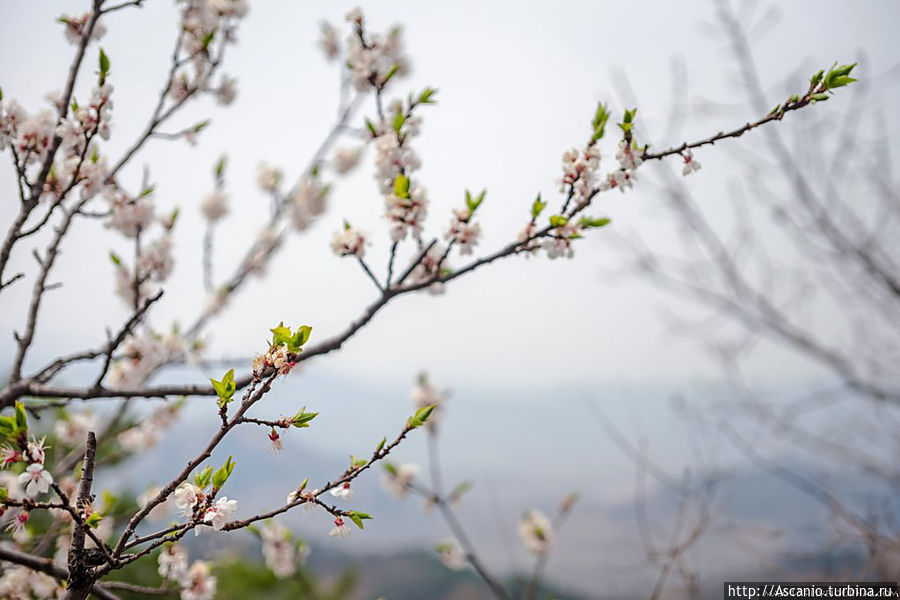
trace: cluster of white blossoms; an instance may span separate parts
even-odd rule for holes
[[[274,521],[268,521],[259,528],[259,533],[262,543],[262,551],[266,565],[276,577],[283,578],[293,575],[296,571],[298,564],[303,564],[309,553],[309,546],[302,539],[295,542],[291,533],[286,527]]]
[[[618,189],[623,193],[628,189],[633,187],[633,183],[635,179],[635,173],[637,169],[643,162],[641,157],[642,151],[633,140],[623,138],[619,143],[616,158],[619,164],[619,168],[607,174],[604,180],[599,184],[599,191],[606,191],[610,189]]]
[[[119,433],[118,440],[123,449],[130,452],[135,452],[147,449],[158,443],[163,431],[169,427],[176,419],[180,412],[180,403],[168,403],[162,407],[156,410],[133,427]]]
[[[384,466],[385,471],[381,480],[384,487],[388,491],[398,500],[406,496],[419,472],[419,467],[414,464],[405,464],[398,466],[386,462]]]
[[[247,0],[180,0],[184,5],[182,13],[182,33],[181,46],[193,69],[183,68],[176,73],[167,94],[175,102],[182,102],[195,92],[204,91],[212,93],[220,104],[226,105],[231,103],[236,95],[235,79],[223,75],[218,86],[211,86],[210,74],[218,59],[211,51],[212,42],[221,40],[221,44],[234,42],[236,22],[247,14]]]
[[[95,416],[88,412],[69,414],[66,418],[57,420],[54,424],[54,432],[59,443],[71,447],[80,446],[86,442],[88,431],[96,431],[97,424],[97,420]]]
[[[257,355],[253,360],[251,365],[253,372],[260,375],[268,368],[274,368],[280,375],[287,375],[295,365],[295,355],[289,351],[287,344],[271,345],[269,349],[264,355]]]
[[[309,174],[301,177],[288,199],[290,208],[290,215],[292,223],[297,231],[302,231],[306,229],[312,224],[313,220],[324,212],[326,207],[326,201],[329,187],[321,182],[317,176]]]
[[[442,262],[446,249],[444,245],[440,243],[436,243],[431,246],[423,257],[414,267],[407,280],[412,284],[417,284],[432,280],[436,276],[443,274],[444,271],[449,269],[446,265],[446,261]],[[426,288],[429,293],[435,295],[442,294],[445,290],[445,285],[441,282],[436,282]]]
[[[6,564],[0,580],[0,598],[19,599],[42,598],[55,598],[64,590],[59,582],[49,575],[18,565]]]
[[[339,174],[344,174],[355,168],[359,162],[362,150],[362,147],[342,147],[336,149],[331,161],[332,168]]]
[[[142,193],[136,197],[132,197],[123,190],[116,188],[108,188],[104,194],[109,203],[110,215],[105,223],[106,227],[116,230],[127,238],[133,238],[146,229],[153,223],[155,216],[155,205],[151,193]]]
[[[554,535],[552,525],[545,515],[539,511],[535,510],[528,510],[519,523],[518,529],[520,537],[523,543],[528,550],[536,554],[542,554],[547,552],[552,544]]]
[[[597,144],[593,143],[582,151],[575,149],[567,150],[563,155],[563,176],[560,181],[560,192],[567,192],[571,189],[572,197],[577,206],[586,203],[595,191],[595,179],[600,160],[600,151]]]
[[[174,583],[180,588],[180,596],[182,600],[210,600],[216,595],[217,579],[212,575],[209,564],[204,561],[196,561],[188,568],[188,553],[180,545],[173,543],[164,545],[158,557],[158,574],[166,580]]]
[[[577,221],[574,219],[567,219],[565,222],[554,229],[552,234],[543,241],[542,245],[546,252],[548,258],[553,259],[561,257],[572,258],[574,254],[573,241],[581,237]]]
[[[238,504],[237,500],[230,500],[224,496],[205,507],[208,497],[201,488],[193,483],[185,481],[180,484],[174,492],[174,502],[177,509],[187,518],[192,518],[197,509],[203,512],[200,520],[203,524],[196,527],[195,534],[199,535],[204,527],[208,526],[216,530],[221,530],[233,513],[237,510]]]
[[[372,87],[380,88],[394,75],[405,75],[409,70],[409,61],[403,51],[403,44],[400,27],[396,26],[390,29],[386,35],[374,34],[367,36],[364,27],[364,17],[361,9],[355,8],[346,14],[346,20],[353,24],[355,30],[347,37],[344,61],[350,71],[352,84],[357,91],[363,92]],[[336,40],[329,40],[329,29],[323,28],[323,38],[321,44],[327,55],[336,55],[338,51]]]
[[[481,231],[478,223],[472,222],[473,211],[467,207],[462,209],[453,209],[450,225],[445,234],[445,239],[456,244],[461,254],[465,255],[472,254],[474,246],[477,245]]]
[[[111,389],[136,387],[142,385],[153,372],[169,358],[169,346],[164,338],[149,332],[130,334],[122,343],[119,350],[119,359],[114,362],[107,378],[107,384]]]
[[[5,446],[0,449],[0,468],[6,469],[20,462],[27,465],[24,471],[18,475],[17,481],[25,497],[34,498],[49,491],[49,487],[53,482],[53,477],[45,468],[44,464],[45,456],[45,438],[39,439],[32,437],[30,441],[23,441],[13,446]],[[14,528],[24,527],[24,521],[20,523],[13,523]]]
[[[334,233],[331,240],[331,247],[334,253],[341,257],[348,256],[355,256],[361,259],[364,257],[367,238],[361,231],[345,222],[345,225],[343,229]]]

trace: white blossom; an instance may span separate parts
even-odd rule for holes
[[[83,412],[71,414],[67,420],[58,420],[54,425],[54,431],[59,441],[63,444],[69,446],[79,446],[85,442],[88,431],[96,431],[97,420],[92,414]]]
[[[264,190],[270,192],[277,191],[282,175],[280,169],[266,163],[263,163],[259,165],[257,173],[257,184]]]
[[[297,555],[290,531],[282,525],[273,521],[267,521],[259,530],[262,543],[262,550],[266,565],[277,577],[282,578],[290,576],[297,570]]]
[[[211,507],[209,507],[204,515],[204,522],[209,524],[216,530],[221,530],[230,517],[237,509],[238,504],[236,500],[228,500],[228,498],[223,496],[217,500]]]
[[[322,22],[321,29],[321,35],[318,43],[324,54],[329,60],[334,59],[338,56],[340,49],[336,30],[333,26],[326,22]]]
[[[301,178],[289,200],[290,206],[292,223],[298,231],[304,230],[312,223],[313,219],[325,211],[328,187],[323,185],[314,177],[307,175]]]
[[[50,485],[53,481],[53,477],[49,472],[45,470],[43,464],[37,463],[33,463],[26,468],[25,472],[19,475],[18,482],[23,488],[26,496],[33,498],[48,491]]]
[[[215,596],[217,581],[216,577],[211,574],[211,570],[208,563],[203,561],[196,561],[190,568],[184,577],[181,582],[183,587],[181,594],[181,600],[211,600]]]
[[[455,571],[462,570],[466,565],[466,558],[457,541],[451,538],[443,541],[436,546],[441,562],[449,569]]]
[[[188,567],[188,554],[180,545],[174,544],[167,544],[163,546],[158,558],[158,574],[165,579],[176,581],[180,581],[184,579],[187,573]]]
[[[105,225],[120,232],[127,237],[132,238],[145,229],[154,221],[155,209],[153,201],[149,195],[145,195],[132,199],[119,190],[112,189],[107,191],[106,196],[110,204],[110,216]]]
[[[354,494],[349,482],[344,482],[344,483],[331,489],[330,492],[334,497],[344,500],[348,500],[352,498]]]
[[[200,204],[200,208],[203,215],[209,222],[216,222],[226,215],[228,212],[227,200],[225,194],[220,190],[213,190],[204,196]]]
[[[223,75],[219,85],[215,90],[216,101],[221,105],[226,106],[230,105],[236,97],[237,93],[237,89],[236,85],[237,81],[234,77]]]
[[[480,225],[471,221],[472,215],[470,209],[465,209],[454,209],[450,225],[445,234],[445,239],[455,242],[460,249],[460,253],[465,255],[471,254],[475,245],[477,245],[480,234]]]
[[[62,15],[59,20],[66,26],[64,32],[67,41],[72,44],[80,44],[89,22],[94,15],[89,12],[79,17],[70,17],[66,15]],[[90,36],[90,40],[98,40],[105,34],[106,28],[99,19],[95,24]]]
[[[692,151],[688,149],[682,153],[683,162],[684,162],[682,170],[683,175],[686,176],[693,172],[697,171],[703,166],[698,162],[693,157]]]
[[[412,483],[419,472],[419,466],[412,464],[404,464],[398,467],[389,467],[383,475],[381,480],[384,487],[397,499],[403,498],[408,492]]]
[[[186,517],[191,518],[194,508],[197,504],[202,494],[201,489],[192,483],[185,481],[180,484],[174,491],[175,505],[178,510]]]
[[[355,256],[359,258],[363,258],[365,252],[366,236],[354,227],[348,226],[343,229],[334,233],[330,244],[333,252],[339,256]]]
[[[518,531],[523,543],[528,550],[537,554],[545,553],[549,548],[553,540],[553,532],[551,523],[540,511],[534,510],[526,512],[519,524]]]
[[[340,174],[346,173],[353,169],[358,164],[362,149],[361,147],[341,147],[336,150],[332,160],[332,165],[335,171]]]

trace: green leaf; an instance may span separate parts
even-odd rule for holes
[[[611,222],[609,218],[603,218],[583,217],[579,219],[579,227],[583,229],[598,228],[605,226]]]
[[[810,87],[813,88],[818,85],[821,81],[824,75],[824,71],[820,70],[811,77],[810,82]]]
[[[221,180],[223,176],[227,160],[227,155],[223,155],[217,162],[214,169],[214,173],[217,180]]]
[[[27,432],[27,418],[25,410],[24,403],[17,401],[15,404],[15,420],[16,430],[19,432]]]
[[[533,218],[537,218],[545,208],[547,205],[547,203],[542,201],[540,192],[536,198],[532,205],[531,209],[531,213]]]
[[[305,325],[298,328],[296,332],[293,334],[288,342],[289,349],[292,353],[297,354],[301,352],[303,346],[308,340],[311,334],[312,328]]]
[[[554,228],[558,228],[564,226],[568,223],[568,218],[562,215],[552,215],[549,220],[550,225]]]
[[[108,57],[102,48],[100,48],[99,59],[99,68],[102,81],[109,72],[110,66],[110,62]]]
[[[272,346],[279,346],[283,344],[287,344],[291,337],[291,331],[289,327],[284,326],[283,322],[279,322],[281,323],[276,327],[269,330],[273,333],[273,337]]]
[[[377,131],[374,124],[367,118],[365,120],[365,124],[367,128],[373,137],[377,137]]]
[[[483,190],[477,197],[473,198],[468,190],[466,190],[466,205],[469,210],[470,216],[474,214],[477,209],[483,201],[486,194],[486,190]]]
[[[399,133],[406,120],[405,116],[399,111],[394,118],[393,123],[393,128],[395,132]]]
[[[305,412],[305,406],[296,413],[292,419],[293,425],[298,428],[309,427],[309,422],[315,418],[320,413],[309,413]]]
[[[115,252],[111,251],[110,250],[109,255],[111,260],[116,266],[120,266],[122,263],[121,259]]]
[[[216,30],[214,29],[205,35],[202,41],[202,46],[203,50],[207,50],[209,46],[213,40],[215,36]]]
[[[418,104],[428,104],[435,103],[435,100],[433,98],[437,91],[436,89],[430,87],[426,87],[419,95],[416,102]]]
[[[361,530],[364,529],[363,520],[372,519],[372,518],[369,514],[354,510],[349,512],[345,515],[352,520]]]
[[[831,79],[829,84],[829,88],[833,88],[842,87],[858,80],[848,76],[839,76]]]
[[[418,409],[414,415],[409,419],[407,425],[410,429],[414,429],[420,427],[425,424],[435,408],[435,405],[429,405]]]
[[[472,488],[472,483],[469,481],[463,481],[454,488],[451,492],[450,496],[453,500],[461,497],[461,496]]]
[[[595,142],[601,139],[605,133],[605,127],[609,117],[608,109],[606,105],[598,102],[598,103],[592,123],[594,134],[593,132],[592,142]]]
[[[85,520],[85,524],[92,529],[96,529],[104,517],[97,512],[92,512]]]
[[[637,108],[632,109],[627,109],[625,110],[622,123],[617,124],[622,130],[622,131],[627,133],[631,131],[634,121],[635,115],[636,117]]]
[[[354,469],[358,469],[363,467],[367,464],[367,460],[360,458],[355,455],[351,454],[350,456],[351,462],[351,467]]]
[[[234,373],[234,369],[232,368],[223,376],[222,380],[218,381],[211,378],[210,380],[219,400],[219,406],[221,407],[232,401],[236,388]]]
[[[393,463],[389,462],[384,462],[383,465],[384,470],[393,477],[397,476],[398,471],[396,467]]]
[[[375,452],[376,455],[380,453],[386,444],[386,437],[383,437],[382,439],[377,446]]]
[[[152,194],[153,193],[155,189],[155,185],[148,185],[148,186],[144,188],[141,192],[139,197],[143,198],[148,196]]]
[[[4,502],[6,501],[8,497],[8,493],[5,487],[0,487],[0,503]]]
[[[16,430],[16,426],[14,417],[4,416],[0,416],[0,435],[7,438],[11,438],[15,437]]]
[[[209,485],[211,478],[212,478],[213,470],[211,466],[208,465],[198,473],[194,475],[194,481],[196,486],[202,489]]]
[[[772,115],[777,113],[780,109],[781,108],[781,104],[779,103],[770,111],[769,111],[768,115]]]
[[[226,463],[215,472],[212,479],[213,487],[216,489],[221,489],[229,478],[234,468],[235,464],[232,460],[232,456],[228,456]]]
[[[394,195],[398,198],[409,198],[410,181],[404,174],[400,173],[395,177],[393,189]]]
[[[819,93],[812,96],[812,100],[816,102],[821,102],[826,101],[830,98],[827,94],[823,93]]]
[[[395,74],[399,71],[400,65],[395,63],[392,66],[381,82],[382,86],[386,85]]]

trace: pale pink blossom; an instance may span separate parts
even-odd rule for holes
[[[329,532],[329,536],[334,537],[346,537],[350,535],[352,531],[350,527],[344,520],[342,517],[336,517],[334,520],[334,528]]]

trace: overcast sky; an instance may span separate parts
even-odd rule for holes
[[[556,203],[561,152],[584,142],[595,102],[610,102],[617,114],[626,103],[638,105],[640,121],[654,146],[700,137],[757,116],[744,104],[730,52],[709,2],[492,2],[392,2],[363,6],[373,31],[401,23],[415,71],[395,87],[397,94],[431,85],[439,88],[438,105],[423,110],[423,134],[413,142],[424,163],[418,177],[431,197],[428,235],[441,235],[465,188],[489,190],[481,212],[484,253],[515,236],[537,191]],[[434,371],[449,384],[460,379],[490,387],[532,386],[549,380],[684,381],[712,371],[695,344],[667,336],[657,316],[668,300],[643,286],[603,277],[622,258],[600,232],[578,244],[574,260],[512,259],[453,282],[444,297],[404,297],[391,304],[329,364],[339,373],[392,382],[407,380],[421,367]],[[255,185],[256,164],[265,159],[282,167],[292,182],[328,129],[336,109],[338,73],[315,48],[321,18],[340,26],[352,3],[257,2],[240,28],[240,44],[227,55],[225,71],[239,79],[239,98],[229,110],[202,99],[168,129],[213,119],[196,148],[181,142],[153,141],[123,176],[135,188],[143,165],[149,166],[160,207],[181,207],[175,274],[152,321],[161,330],[174,319],[190,322],[204,298],[199,275],[202,225],[196,203],[211,186],[210,168],[221,153],[229,155],[228,188],[233,214],[217,234],[216,271],[221,276],[246,247],[264,219],[269,204]],[[373,288],[353,262],[332,255],[327,242],[346,216],[372,236],[369,263],[381,274],[389,245],[369,151],[354,175],[336,182],[327,212],[306,235],[292,237],[264,280],[246,288],[211,330],[211,355],[245,355],[262,349],[267,329],[278,322],[311,324],[322,338],[337,331],[375,297]],[[895,2],[848,3],[815,1],[777,4],[741,3],[740,13],[751,34],[762,77],[773,89],[772,105],[783,97],[788,74],[866,57],[859,76],[882,72],[898,61],[895,27],[900,12]],[[101,341],[103,326],[116,326],[128,313],[114,295],[109,249],[128,255],[128,242],[90,222],[77,225],[53,276],[66,286],[50,295],[42,314],[37,348],[47,353]],[[113,137],[107,146],[114,155],[132,141],[143,124],[165,75],[175,31],[175,3],[149,0],[144,9],[121,11],[110,17],[102,44],[112,61],[115,106]],[[72,51],[54,18],[77,2],[4,2],[0,33],[0,80],[5,98],[15,98],[32,110],[47,91],[60,88]],[[637,231],[650,239],[661,229],[651,203],[652,187],[639,185],[631,193],[602,195],[593,214],[611,216],[618,231]],[[677,139],[660,139],[672,104],[672,63],[684,60],[688,95],[733,106],[725,114],[689,116]],[[730,164],[727,147],[742,139],[696,153],[705,167],[688,184],[712,206],[722,204]],[[30,285],[21,282],[4,293],[0,324],[6,333],[19,324]],[[0,203],[0,219],[7,223],[15,209],[11,168],[3,164],[0,179],[8,201]],[[776,378],[803,376],[797,366],[763,360],[762,368]],[[31,269],[28,243],[16,253],[13,268]],[[614,140],[605,140],[605,165],[613,164]],[[633,92],[624,90],[620,74],[625,74]],[[372,116],[375,109],[366,103],[362,114]]]

